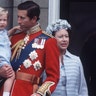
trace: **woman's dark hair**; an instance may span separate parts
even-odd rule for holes
[[[72,35],[71,29],[67,29],[66,31],[68,32],[69,38],[71,38],[71,33]],[[53,31],[52,34],[54,37],[56,33],[56,31]]]
[[[27,15],[31,20],[35,15],[37,18],[37,20],[39,20],[40,10],[40,6],[34,2],[32,1],[26,1],[18,5],[18,10],[27,10]]]

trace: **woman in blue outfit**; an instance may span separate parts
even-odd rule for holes
[[[46,31],[48,34],[52,34],[56,39],[57,40],[57,44],[59,47],[61,52],[60,55],[61,53],[60,58],[60,79],[55,91],[53,92],[52,96],[88,96],[87,87],[83,71],[82,65],[80,60],[79,57],[74,55],[70,53],[67,49],[69,45],[69,38],[71,26],[66,20],[62,20],[60,19],[58,20],[54,23],[48,26],[46,30]]]

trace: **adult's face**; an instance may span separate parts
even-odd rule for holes
[[[55,37],[57,41],[57,45],[59,46],[60,50],[65,51],[67,48],[69,44],[69,36],[68,32],[64,29],[62,29],[60,30],[55,33]]]
[[[19,24],[22,31],[27,31],[28,30],[36,24],[36,19],[32,18],[31,20],[27,15],[27,11],[25,10],[18,10],[18,24]]]

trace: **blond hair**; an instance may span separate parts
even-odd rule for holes
[[[0,16],[4,15],[4,14],[8,15],[8,10],[4,9],[5,8],[0,7]]]

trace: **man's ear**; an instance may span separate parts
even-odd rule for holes
[[[34,24],[37,20],[37,17],[35,16],[31,19]]]

